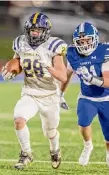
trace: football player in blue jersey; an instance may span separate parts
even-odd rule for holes
[[[100,43],[99,41],[99,37],[97,28],[91,24],[87,22],[80,24],[75,30],[73,36],[73,45],[70,45],[67,50],[67,59],[69,63],[68,72],[68,78],[69,76],[67,83],[64,84],[64,87],[66,87],[71,76],[74,71],[78,76],[80,80],[80,83],[81,91],[78,98],[77,114],[78,118],[78,123],[82,137],[83,137],[84,144],[84,148],[81,155],[80,156],[79,160],[79,164],[84,166],[88,164],[91,153],[93,149],[93,146],[91,132],[91,124],[94,117],[98,114],[98,118],[100,123],[105,140],[106,148],[106,161],[108,166],[109,164],[109,45],[104,43]]]

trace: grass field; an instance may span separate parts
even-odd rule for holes
[[[81,138],[79,134],[77,123],[76,110],[76,98],[79,91],[78,85],[70,85],[65,95],[67,100],[70,107],[69,111],[61,110],[61,120],[59,129],[61,136],[60,140],[62,153],[62,163],[58,170],[53,170],[51,167],[49,160],[50,160],[49,151],[48,141],[43,135],[41,128],[41,123],[39,117],[37,116],[30,120],[28,124],[31,134],[31,141],[32,147],[34,154],[34,163],[27,168],[21,171],[16,171],[13,167],[14,163],[17,161],[20,149],[15,133],[14,129],[13,116],[13,108],[17,101],[20,97],[21,84],[5,83],[6,84],[1,83],[0,86],[0,175],[58,175],[99,175],[109,175],[109,170],[105,163],[105,155],[104,142],[103,138],[97,118],[94,119],[93,124],[93,134],[94,150],[90,159],[90,163],[87,167],[83,167],[78,164],[78,159],[83,147]]]
[[[6,39],[2,38],[4,39],[0,38],[0,59],[3,59],[1,60],[6,59],[4,60],[8,59],[7,60],[11,59],[14,53],[12,49],[13,40],[11,39]]]

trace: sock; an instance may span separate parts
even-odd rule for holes
[[[93,145],[92,140],[86,141],[84,139],[84,147],[92,147]]]
[[[50,146],[50,150],[53,151],[57,151],[59,148],[59,141],[60,135],[58,131],[57,131],[56,135],[53,139],[49,139]]]
[[[24,128],[20,130],[16,130],[16,134],[20,143],[21,147],[24,152],[31,152],[30,139],[30,133],[26,124]]]

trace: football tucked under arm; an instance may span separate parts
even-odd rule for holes
[[[4,80],[8,80],[12,79],[17,75],[21,73],[22,69],[20,65],[20,58],[19,57],[17,58],[12,59],[8,62],[7,62],[5,66],[3,66],[2,71],[2,76]]]

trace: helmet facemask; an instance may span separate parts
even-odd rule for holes
[[[97,35],[91,35],[83,36],[85,35],[80,35],[80,37],[74,38],[73,41],[76,48],[79,53],[86,56],[90,55],[93,51],[97,48],[99,40]]]
[[[29,44],[33,46],[36,46],[44,42],[49,38],[50,34],[50,30],[48,29],[43,28],[39,28],[33,27],[35,28],[31,27],[33,28],[25,28],[24,33],[25,31],[25,35]]]

